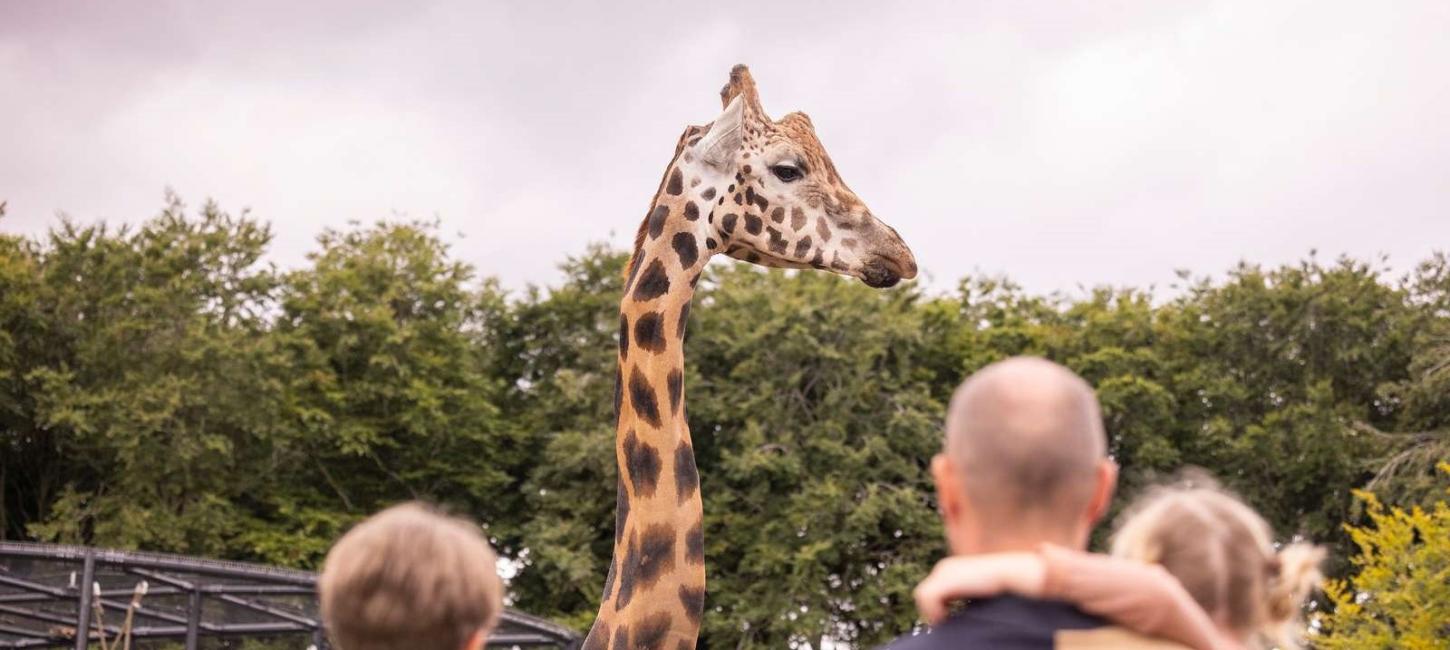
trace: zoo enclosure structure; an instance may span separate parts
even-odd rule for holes
[[[175,555],[17,542],[0,542],[0,648],[47,648],[70,647],[81,650],[106,639],[117,639],[140,581],[147,582],[140,606],[133,609],[132,638],[140,642],[167,640],[182,643],[186,650],[197,650],[205,638],[246,638],[297,639],[299,648],[311,646],[323,650],[328,647],[317,612],[316,574],[270,566]],[[546,648],[576,650],[583,641],[571,630],[507,608],[486,645],[491,648]]]

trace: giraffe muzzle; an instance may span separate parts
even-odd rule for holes
[[[904,280],[914,279],[919,271],[913,255],[895,232],[891,229],[892,239],[885,247],[885,252],[876,253],[863,267],[860,278],[865,284],[874,288],[888,288]]]
[[[914,278],[917,274],[917,267],[913,258],[909,251],[903,256],[878,255],[863,266],[860,278],[867,285],[874,288],[888,288],[898,284],[901,280]]]
[[[873,288],[888,288],[894,286],[900,282],[902,276],[878,262],[874,261],[863,267],[860,277],[863,283]]]

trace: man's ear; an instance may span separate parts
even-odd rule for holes
[[[732,99],[720,116],[715,120],[696,146],[698,154],[705,163],[722,171],[727,171],[733,162],[742,145],[741,129],[743,117],[742,103],[739,97]]]
[[[1096,469],[1096,484],[1092,501],[1087,513],[1089,528],[1096,525],[1105,515],[1109,508],[1115,492],[1118,475],[1118,465],[1110,458],[1106,458],[1101,461]]]
[[[959,548],[963,540],[955,539],[955,534],[960,528],[959,523],[966,514],[965,510],[969,507],[961,482],[959,473],[951,459],[944,453],[939,453],[932,459],[931,470],[937,491],[938,505],[949,545],[954,549]]]

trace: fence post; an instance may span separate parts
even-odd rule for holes
[[[190,591],[188,603],[188,614],[185,641],[185,650],[197,650],[199,642],[199,628],[203,605],[201,593],[199,589],[194,588]]]
[[[84,559],[81,582],[79,586],[78,614],[74,646],[74,650],[87,650],[89,643],[89,634],[92,605],[92,597],[95,567],[94,550],[86,549]]]

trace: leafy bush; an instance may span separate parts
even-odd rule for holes
[[[1326,592],[1335,609],[1318,619],[1325,632],[1315,645],[1329,649],[1402,648],[1406,650],[1450,649],[1450,503],[1442,499],[1426,509],[1417,505],[1409,508],[1386,507],[1371,493],[1357,490],[1354,495],[1365,503],[1369,524],[1345,526],[1360,552],[1350,560],[1357,571],[1348,578],[1328,581]],[[1450,463],[1439,464],[1443,477],[1450,477]]]

